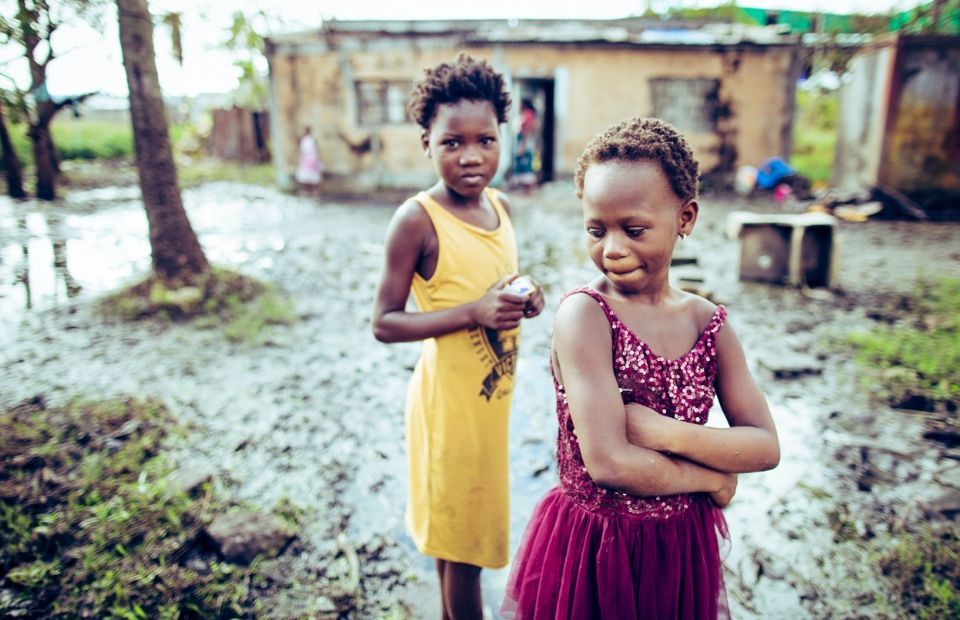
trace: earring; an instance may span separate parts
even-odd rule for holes
[[[679,236],[681,240],[685,240],[688,236],[688,234],[686,233],[681,232],[680,234],[679,232]]]

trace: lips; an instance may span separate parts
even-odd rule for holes
[[[607,268],[606,271],[607,274],[617,276],[621,276],[628,275],[636,271],[641,268],[638,266],[627,268],[622,268],[622,267],[615,269]]]

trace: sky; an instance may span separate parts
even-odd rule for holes
[[[233,57],[220,48],[227,35],[231,14],[238,9],[250,14],[264,8],[268,31],[295,31],[315,28],[327,19],[446,19],[525,18],[611,19],[643,13],[648,7],[659,11],[671,6],[696,7],[716,5],[719,0],[524,0],[485,0],[473,3],[433,0],[400,3],[395,0],[318,0],[305,2],[301,0],[151,0],[150,8],[155,17],[167,12],[182,12],[185,65],[180,66],[173,60],[167,30],[161,26],[155,30],[155,42],[161,85],[166,96],[190,96],[202,93],[230,92],[236,85],[237,71],[232,65]],[[56,97],[95,91],[126,97],[126,85],[119,46],[114,8],[111,2],[100,29],[81,24],[65,24],[57,33],[53,43],[57,57],[48,67],[48,91]],[[839,12],[885,12],[891,9],[906,9],[919,4],[922,0],[741,0],[740,5],[763,8]],[[26,80],[25,63],[17,59],[18,49],[0,49],[0,77],[6,81],[12,78],[23,87]]]

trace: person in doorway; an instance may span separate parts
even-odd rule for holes
[[[509,508],[507,434],[521,319],[539,316],[545,302],[539,285],[526,292],[513,286],[518,276],[517,246],[506,196],[488,186],[497,172],[500,154],[500,124],[505,121],[510,101],[502,76],[484,62],[462,54],[454,61],[432,67],[413,93],[407,109],[421,128],[421,146],[440,177],[436,184],[403,203],[395,212],[386,234],[385,260],[374,301],[372,326],[375,337],[382,342],[423,341],[422,351],[409,386],[405,411],[409,485],[406,522],[419,551],[435,558],[441,592],[441,617],[447,619],[482,618],[481,568],[501,568],[508,563]],[[417,312],[406,309],[411,290],[416,301]]]
[[[537,175],[538,161],[538,124],[536,111],[532,100],[525,98],[521,100],[521,108],[518,121],[519,125],[516,136],[515,151],[515,161],[513,173],[511,180],[514,187],[526,190],[536,186],[538,181]]]
[[[698,218],[698,165],[684,137],[658,119],[633,118],[612,126],[594,138],[579,159],[575,182],[582,204],[587,250],[600,274],[586,286],[572,290],[561,300],[555,320],[551,359],[559,423],[557,458],[560,483],[537,505],[513,565],[502,613],[522,620],[672,618],[711,620],[728,615],[718,539],[727,532],[721,509],[733,498],[739,473],[767,470],[779,463],[779,443],[765,397],[750,374],[739,339],[726,320],[726,309],[670,285],[669,268],[676,243],[692,233]],[[716,395],[730,428],[704,427]]]
[[[324,169],[324,165],[319,156],[319,151],[317,143],[312,133],[311,127],[307,126],[299,142],[299,157],[298,164],[295,174],[295,178],[298,183],[301,192],[312,194],[317,192],[320,186]]]

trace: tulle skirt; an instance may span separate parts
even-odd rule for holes
[[[639,618],[712,620],[729,617],[718,540],[727,536],[726,525],[721,511],[705,495],[695,495],[686,512],[668,519],[647,518],[643,520],[621,515],[609,515],[588,511],[568,497],[557,486],[544,497],[535,510],[514,562],[501,612],[505,617],[520,620],[599,619],[610,620]]]

